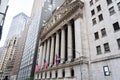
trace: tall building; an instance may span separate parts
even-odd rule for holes
[[[27,21],[28,17],[28,16],[23,13],[19,13],[18,15],[14,16],[9,30],[7,37],[8,39],[14,35],[16,34],[20,34],[21,31],[23,31]]]
[[[37,16],[36,14],[34,18],[33,18],[31,23],[29,27],[27,36],[24,49],[21,62],[19,71],[18,75],[17,80],[24,80],[28,78],[30,78],[34,76],[34,70],[36,58],[36,54],[37,48],[36,44],[38,44],[37,37],[38,37],[39,29],[40,14],[38,12]]]
[[[21,32],[19,36],[16,44],[17,46],[16,45],[16,50],[14,54],[13,59],[15,60],[12,70],[10,74],[10,80],[16,80],[17,78],[17,77],[19,70],[21,61],[24,48],[25,44],[28,31],[30,23],[31,23],[31,19],[30,21],[29,19],[25,26],[24,30],[22,31]]]
[[[2,30],[4,23],[7,11],[8,7],[7,5],[9,0],[0,0],[0,40],[2,35]]]
[[[118,65],[120,62],[120,28],[120,0],[104,0],[106,1],[100,0],[66,0],[62,5],[57,8],[56,8],[50,17],[50,19],[45,23],[40,31],[40,35],[38,47],[38,52],[39,56],[38,60],[37,60],[40,67],[40,69],[39,70],[35,72],[35,80],[65,80],[119,80],[120,78],[119,74],[120,66]]]
[[[26,23],[28,18],[25,14],[21,13],[19,14],[13,18],[13,19],[10,29],[8,33],[8,36],[5,44],[2,58],[1,63],[0,69],[1,69],[3,73],[2,74],[2,78],[8,78],[9,79],[10,78],[10,74],[12,70],[14,64],[15,58],[14,60],[14,55],[16,51],[17,45],[17,41],[19,37],[20,33],[20,32],[24,30],[24,27]]]

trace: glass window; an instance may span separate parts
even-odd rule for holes
[[[116,31],[120,29],[119,23],[117,22],[113,24],[114,31]]]
[[[91,12],[91,14],[92,16],[96,14],[95,13],[94,8]]]
[[[118,46],[120,49],[120,37],[119,39],[117,39]]]
[[[98,17],[100,22],[101,21],[103,20],[103,15],[101,13]]]
[[[107,5],[111,4],[112,2],[112,0],[105,0],[107,1]]]
[[[100,46],[96,46],[97,54],[97,55],[102,54],[101,50],[101,46],[99,45]]]
[[[94,25],[98,22],[96,22],[96,18],[92,19],[93,26]]]
[[[109,44],[110,43],[105,43],[104,46],[104,50],[105,52],[109,52],[110,51]]]
[[[101,32],[102,36],[106,36],[106,29],[104,28],[100,30],[102,31]]]
[[[120,12],[120,1],[118,4],[117,2],[118,9]]]
[[[110,9],[109,7],[109,11],[110,15],[113,15],[115,12],[113,5]]]
[[[97,7],[97,8],[98,13],[101,9],[101,6],[99,4]]]
[[[94,33],[95,39],[99,39],[99,35],[98,32],[96,32]]]

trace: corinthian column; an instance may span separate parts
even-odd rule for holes
[[[42,67],[44,64],[45,54],[46,46],[46,42],[44,42],[44,47],[43,51],[42,55],[43,53],[42,60]]]
[[[65,59],[65,30],[63,28],[61,31],[61,53],[60,62],[63,63]]]
[[[56,40],[55,53],[55,64],[56,62],[56,55],[59,55],[59,32],[57,32],[56,35]]]
[[[72,59],[72,54],[73,56],[72,51],[73,53],[72,49],[73,51],[72,46],[72,27],[70,23],[68,23],[68,42],[67,40],[68,44],[67,46],[68,52],[68,61],[71,61]]]
[[[50,57],[50,67],[53,63],[53,59],[54,49],[54,36],[52,36],[51,44],[51,48]]]
[[[50,40],[48,38],[47,45],[47,50],[46,57],[46,61],[49,62],[49,56],[50,52],[49,54],[50,46]]]

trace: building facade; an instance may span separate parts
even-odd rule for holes
[[[55,10],[51,17],[46,23],[40,31],[39,46],[38,55],[39,53],[38,63],[40,66],[40,70],[35,72],[35,80],[86,80],[119,80],[120,78],[119,74],[120,66],[118,65],[120,62],[119,58],[120,59],[119,55],[120,51],[120,14],[120,0],[104,0],[106,1],[98,0],[66,0],[59,8]],[[57,61],[59,57],[60,61],[61,62],[57,62]],[[58,58],[56,58],[57,55]]]
[[[0,40],[2,35],[2,30],[4,23],[7,11],[8,7],[7,5],[9,0],[0,0]]]

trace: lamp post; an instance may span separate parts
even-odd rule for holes
[[[80,61],[81,61],[80,54],[80,52],[78,51],[76,51],[77,50],[69,47],[67,48],[70,49],[74,50],[75,52],[79,54]],[[82,70],[80,65],[80,70],[81,74],[80,72],[81,76],[81,80],[82,80]],[[81,63],[80,64],[81,66]]]

